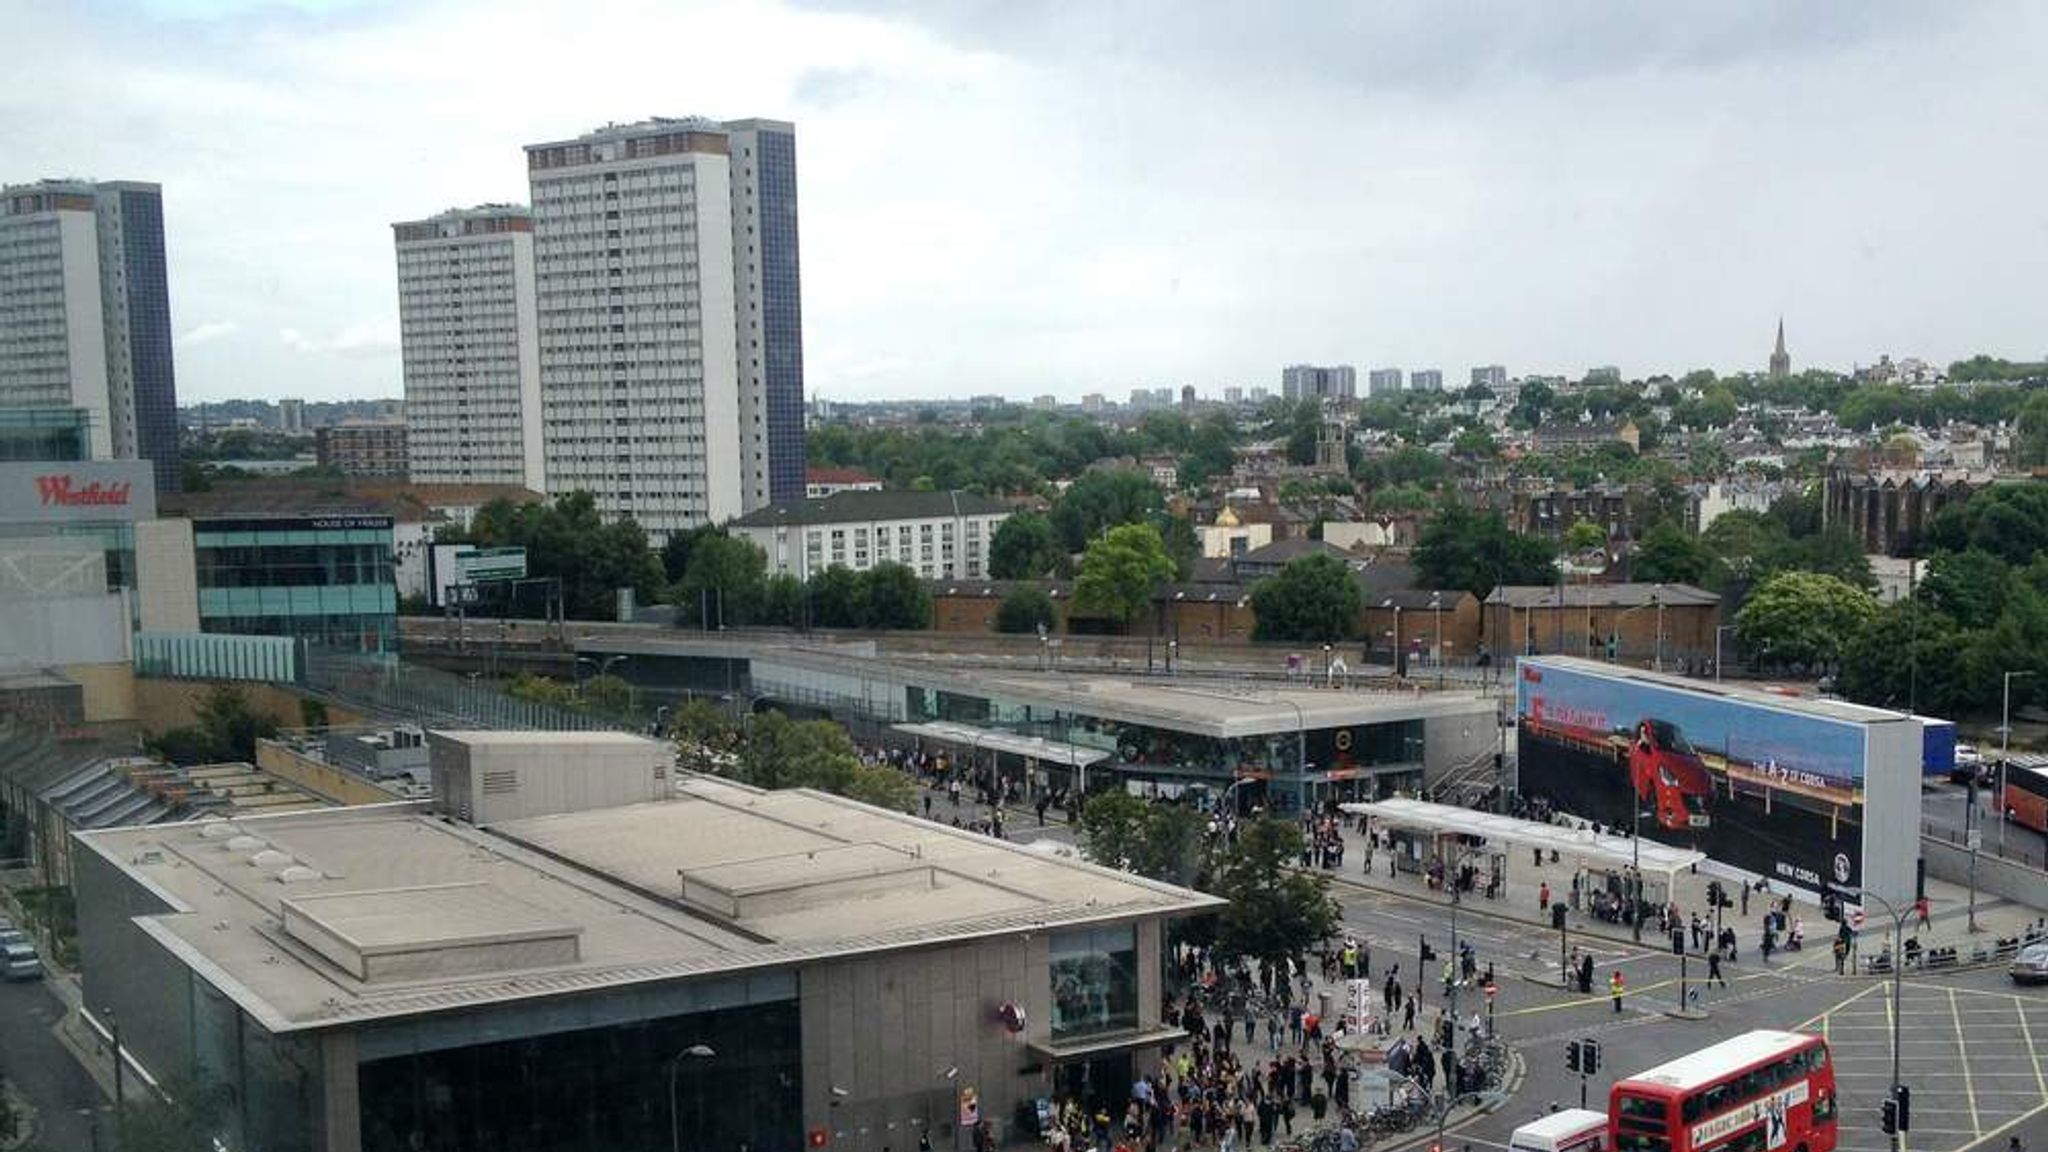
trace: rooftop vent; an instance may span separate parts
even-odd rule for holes
[[[296,863],[290,855],[281,851],[266,848],[249,857],[248,862],[252,866],[260,868],[268,868],[289,866]]]
[[[246,835],[237,835],[228,840],[225,846],[227,851],[237,853],[251,852],[267,848],[269,843],[257,837]]]

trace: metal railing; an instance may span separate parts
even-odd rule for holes
[[[306,686],[312,696],[386,722],[412,722],[424,728],[476,728],[502,730],[638,730],[635,720],[514,697],[476,676],[462,676],[386,658],[316,654],[309,660]]]

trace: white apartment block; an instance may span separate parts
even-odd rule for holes
[[[1368,375],[1368,396],[1385,396],[1400,393],[1403,388],[1403,374],[1401,369],[1396,368],[1372,369]]]
[[[524,206],[487,205],[394,225],[399,296],[410,479],[424,483],[512,485],[547,492],[542,451],[540,357],[532,216]]]
[[[1418,369],[1409,373],[1409,388],[1414,391],[1440,392],[1443,388],[1443,373],[1436,369]]]
[[[884,562],[904,563],[924,579],[981,579],[987,577],[990,545],[997,528],[1010,513],[1010,507],[995,500],[963,492],[847,491],[823,499],[780,502],[747,514],[729,525],[729,532],[763,549],[769,574],[790,573],[805,581],[836,565],[862,572]]]
[[[588,490],[606,515],[631,514],[658,544],[673,532],[730,519],[743,510],[741,413],[735,300],[730,139],[722,125],[692,118],[607,127],[574,140],[527,146],[534,232],[544,470],[550,492]]]
[[[806,489],[800,275],[794,125],[782,121],[751,119],[727,122],[732,204],[734,279],[742,469],[742,500],[745,511],[801,496]]]
[[[0,407],[82,411],[87,431],[85,450],[93,459],[145,459],[152,460],[159,490],[176,491],[178,478],[178,435],[160,186],[148,183],[55,180],[0,188]]]

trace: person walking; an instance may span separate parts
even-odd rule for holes
[[[1623,999],[1625,992],[1625,983],[1623,975],[1619,969],[1615,969],[1610,976],[1609,986],[1614,1012],[1619,1015],[1623,1010]]]
[[[1416,1009],[1414,1000],[1408,1000],[1403,1007],[1403,1020],[1402,1031],[1407,1032],[1412,1031],[1414,1027]]]
[[[1538,899],[1539,903],[1539,910],[1547,913],[1551,902],[1551,895],[1547,879],[1539,885]]]
[[[1918,918],[1915,930],[1931,928],[1931,902],[1924,894],[1916,900],[1914,908]]]
[[[1717,982],[1725,989],[1728,985],[1721,971],[1721,957],[1719,951],[1714,951],[1707,954],[1708,966],[1707,983],[1710,987]]]
[[[1840,975],[1844,974],[1847,951],[1847,947],[1845,943],[1839,936],[1832,941],[1832,950],[1835,974]]]
[[[1593,984],[1594,970],[1594,962],[1591,953],[1581,955],[1579,974],[1579,989],[1581,994],[1590,995]]]

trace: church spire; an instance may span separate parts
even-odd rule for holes
[[[1775,345],[1769,360],[1769,375],[1773,378],[1783,378],[1790,375],[1790,358],[1785,345],[1784,322],[1782,314],[1778,322]]]

